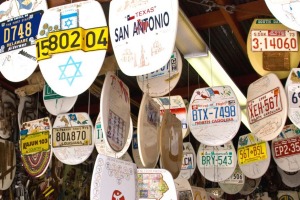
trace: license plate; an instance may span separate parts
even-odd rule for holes
[[[44,132],[40,132],[21,136],[21,144],[20,149],[21,147],[21,152],[23,155],[27,155],[49,150],[49,131],[42,131]]]
[[[1,49],[0,50],[0,54],[3,53],[22,48],[33,45],[35,45],[35,39],[38,32],[39,25],[43,12],[44,11],[39,11],[19,16],[12,19],[10,19],[0,23],[0,45]]]
[[[234,99],[229,101],[217,102],[212,103],[208,105],[202,104],[204,105],[193,105],[192,107],[191,118],[194,124],[195,125],[208,124],[217,123],[221,123],[235,121],[237,120],[237,105]]]
[[[282,140],[273,142],[273,146],[275,155],[275,158],[280,158],[294,155],[300,153],[300,138],[298,135],[297,137],[289,138]]]
[[[108,27],[99,27],[88,29],[84,29],[80,27],[78,28],[58,31],[54,32],[50,32],[47,37],[41,38],[36,41],[36,45],[37,59],[38,61],[50,58],[52,54],[68,52],[72,51],[81,50],[86,52],[98,50],[103,50],[107,49],[108,37]]]
[[[277,87],[266,93],[254,99],[247,102],[248,116],[250,123],[251,124],[252,124],[258,121],[282,111],[282,105],[281,100],[279,87]]]
[[[231,151],[223,150],[214,151],[206,150],[203,152],[201,152],[201,156],[200,157],[201,161],[200,163],[200,167],[204,168],[205,167],[212,167],[216,166],[220,168],[224,168],[233,167],[232,154],[232,152]]]
[[[243,165],[255,162],[262,161],[266,159],[267,159],[267,151],[266,144],[265,142],[262,142],[258,143],[241,147],[238,148],[238,160],[240,165]]]
[[[298,51],[298,42],[297,31],[287,30],[252,30],[251,33],[251,50],[254,51]]]
[[[155,71],[148,74],[142,75],[143,76],[138,76],[139,81],[144,81],[160,77],[165,76],[171,76],[178,71],[177,64],[177,59],[176,52],[173,52],[172,56],[170,60],[166,65],[159,69]]]
[[[92,129],[91,125],[86,125],[88,126],[77,126],[71,127],[57,128],[53,128],[52,135],[52,146],[55,147],[61,147],[76,146],[80,146],[91,145],[92,143]]]
[[[242,173],[243,172],[234,172],[229,178],[223,181],[222,182],[222,183],[231,184],[243,184],[244,182],[244,177]]]
[[[289,108],[300,108],[300,85],[296,84],[293,84],[288,86],[288,96]]]
[[[50,100],[63,98],[63,96],[59,95],[51,89],[49,85],[47,84],[45,84],[45,86],[44,91],[45,89],[44,96],[44,100]]]
[[[184,170],[193,169],[195,165],[194,164],[194,159],[193,154],[184,154],[183,156],[182,165],[181,169]]]

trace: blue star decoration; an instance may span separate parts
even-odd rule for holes
[[[71,55],[66,64],[58,66],[62,74],[61,75],[59,79],[59,80],[63,80],[66,79],[70,87],[71,86],[72,86],[74,79],[78,77],[82,77],[82,74],[79,69],[80,69],[82,62],[74,62],[74,61]],[[72,74],[72,71],[74,70],[75,68],[75,70],[74,74],[70,76],[69,74]],[[69,67],[74,66],[72,70],[72,68]],[[68,71],[67,69],[68,67]]]
[[[72,21],[69,17],[65,22],[65,26],[69,27],[67,28],[69,29],[72,24]]]

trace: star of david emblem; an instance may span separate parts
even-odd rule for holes
[[[71,19],[67,19],[65,22],[65,26],[68,27],[68,30],[72,24],[73,25],[72,21],[73,22]]]
[[[60,72],[61,70],[61,75],[59,79],[60,80],[64,80],[64,79],[68,81],[69,86],[72,86],[73,82],[75,78],[82,77],[82,73],[80,72],[80,68],[82,63],[81,61],[79,62],[75,62],[72,57],[73,56],[70,56],[66,64],[60,65],[59,68]]]

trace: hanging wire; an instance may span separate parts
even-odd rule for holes
[[[207,7],[206,12],[214,11],[213,10],[214,8],[223,9],[230,14],[233,14],[235,12],[240,12],[254,14],[268,16],[272,17],[273,15],[269,13],[260,12],[253,10],[251,11],[243,9],[238,8],[234,5],[233,4],[229,5],[221,5],[216,3],[212,0],[205,0],[199,1],[201,2],[191,0],[187,0],[187,2],[199,5],[206,7]]]

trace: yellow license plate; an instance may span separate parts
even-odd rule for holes
[[[108,27],[100,27],[88,29],[84,29],[80,27],[78,28],[58,31],[54,32],[50,32],[47,37],[36,40],[36,45],[37,59],[38,61],[50,58],[54,54],[68,52],[72,51],[81,50],[86,52],[98,50],[103,50],[107,49],[108,45]]]
[[[49,150],[49,131],[42,131],[44,132],[40,132],[32,134],[25,135],[21,136],[20,146],[21,150],[21,152],[23,155],[27,155]]]
[[[252,163],[265,160],[266,158],[267,160],[267,151],[266,142],[261,142],[259,143],[253,144],[241,147],[238,148],[238,161],[240,165],[243,165]]]

